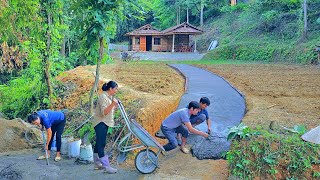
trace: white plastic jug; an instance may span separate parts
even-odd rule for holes
[[[79,157],[80,155],[80,151],[81,139],[75,139],[75,140],[68,143],[68,156],[71,157]]]
[[[79,159],[82,160],[86,161],[93,162],[93,154],[92,145],[90,144],[88,145],[81,145],[80,148],[80,155]]]

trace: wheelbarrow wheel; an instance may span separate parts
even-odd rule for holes
[[[157,163],[157,158],[156,153],[151,150],[148,150],[148,152],[146,149],[142,150],[136,155],[135,159],[135,163],[136,169],[140,172],[144,174],[148,174],[153,172],[157,167],[155,163]]]

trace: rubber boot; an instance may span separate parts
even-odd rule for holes
[[[105,169],[105,172],[112,174],[117,172],[117,169],[111,167],[109,161],[108,157],[106,154],[105,156],[100,159],[100,160],[102,164]]]
[[[94,153],[93,155],[94,163],[94,169],[96,170],[100,170],[104,168],[101,162],[100,161],[99,156],[98,158],[98,153]]]

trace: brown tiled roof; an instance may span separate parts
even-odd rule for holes
[[[154,28],[149,24],[145,25],[131,32],[126,33],[125,35],[162,35],[162,33],[158,30]]]
[[[129,36],[132,35],[163,35],[182,34],[192,34],[190,35],[202,34],[203,32],[202,30],[186,22],[183,23],[172,27],[171,27],[163,31],[160,31],[154,28],[149,24],[143,26],[131,32],[124,34]]]
[[[162,32],[162,33],[167,35],[172,34],[202,34],[203,32],[202,30],[186,22],[183,23],[172,27],[171,27],[163,31]]]

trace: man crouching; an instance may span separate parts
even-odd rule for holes
[[[189,153],[189,149],[185,147],[187,139],[188,135],[189,137],[189,132],[203,136],[206,138],[210,135],[206,133],[198,130],[194,128],[193,127],[190,122],[190,115],[197,115],[197,114],[200,110],[200,105],[197,101],[193,101],[189,103],[188,108],[183,108],[176,111],[172,113],[162,122],[161,126],[161,130],[169,142],[165,145],[163,146],[166,151],[169,151],[176,148],[178,146],[178,142],[176,138],[176,133],[180,133],[182,136],[181,151],[184,153]],[[185,126],[182,125],[184,124]]]

